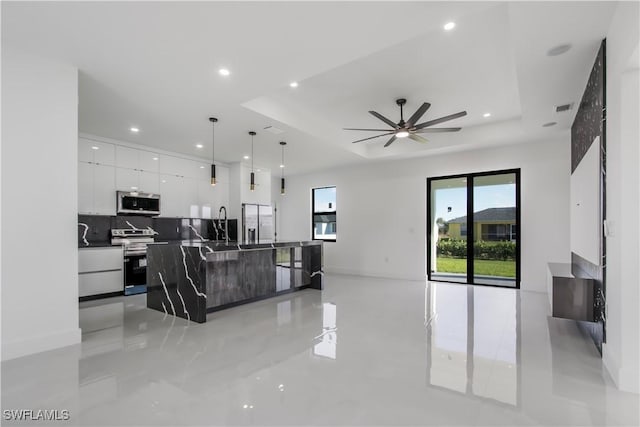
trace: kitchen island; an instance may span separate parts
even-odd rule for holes
[[[322,241],[263,242],[242,244],[213,241],[177,241],[147,245],[147,307],[199,323],[205,323],[207,313],[307,288],[322,290],[323,286],[322,259]]]

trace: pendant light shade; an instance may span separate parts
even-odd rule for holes
[[[211,117],[209,119],[212,123],[212,154],[211,177],[211,186],[215,186],[216,184],[216,178],[215,155],[215,124],[218,120],[217,118]]]
[[[251,137],[251,164],[250,185],[250,190],[253,191],[255,190],[255,184],[254,163],[254,137],[256,134],[256,132],[250,130],[249,134]]]
[[[281,170],[281,179],[280,194],[283,195],[285,194],[285,186],[284,169],[285,165],[284,156],[284,150],[287,143],[283,141],[282,140],[279,144],[281,145],[282,157],[282,161],[280,166]]]

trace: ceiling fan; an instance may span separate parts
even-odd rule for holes
[[[372,131],[387,132],[382,134],[358,140],[352,143],[356,143],[369,140],[383,136],[393,135],[383,147],[387,147],[393,143],[397,138],[409,138],[415,141],[424,143],[429,141],[417,134],[424,133],[431,133],[454,132],[459,131],[461,127],[443,128],[429,128],[431,126],[461,117],[465,116],[467,112],[463,111],[436,119],[418,124],[416,123],[430,107],[429,103],[424,102],[409,119],[406,123],[403,118],[403,106],[406,102],[406,99],[401,98],[396,100],[396,104],[400,107],[400,111],[401,119],[397,124],[385,117],[375,111],[369,111],[370,114],[379,119],[391,127],[393,129],[371,129],[349,128],[342,128],[345,130]]]

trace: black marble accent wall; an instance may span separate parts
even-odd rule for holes
[[[572,174],[578,166],[594,141],[598,136],[600,143],[600,186],[592,190],[599,192],[600,208],[600,222],[603,222],[606,215],[606,73],[606,40],[603,40],[597,55],[571,130],[571,170]],[[606,340],[606,320],[604,316],[604,302],[606,298],[606,268],[604,262],[606,258],[606,239],[602,231],[599,237],[600,241],[600,259],[604,260],[598,266],[572,252],[572,274],[579,278],[594,278],[594,311],[598,322],[578,322],[578,326],[590,335],[598,350],[602,353],[602,345]]]
[[[571,130],[571,172],[573,173],[580,162],[597,136],[601,136],[601,144],[603,144],[605,128],[604,124],[605,114],[605,50],[606,42],[603,40],[600,47],[575,118]]]
[[[199,323],[206,323],[206,262],[201,248],[173,245],[155,245],[147,251],[147,307],[172,315]]]
[[[110,244],[111,216],[99,215],[78,215],[78,247],[103,246],[109,246]]]

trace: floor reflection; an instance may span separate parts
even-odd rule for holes
[[[425,287],[425,319],[427,330],[427,384],[470,396],[493,401],[513,406],[520,406],[520,341],[520,305],[519,294],[513,290],[461,285],[449,285],[430,283]]]
[[[548,318],[549,304],[546,294],[499,288],[370,278],[327,274],[323,292],[309,289],[209,314],[205,324],[196,324],[147,308],[144,294],[82,304],[80,314],[83,344],[2,362],[2,409],[69,409],[72,420],[57,425],[345,425],[639,425],[638,397],[615,390],[602,375],[602,363],[594,346],[571,321]],[[3,421],[3,425],[37,425],[28,423]],[[340,310],[340,345],[338,349],[338,314]]]
[[[336,320],[337,312],[337,308],[335,304],[331,303],[323,303],[322,328],[322,333],[313,339],[321,341],[313,346],[313,354],[331,359],[336,359],[337,345],[337,324]]]

